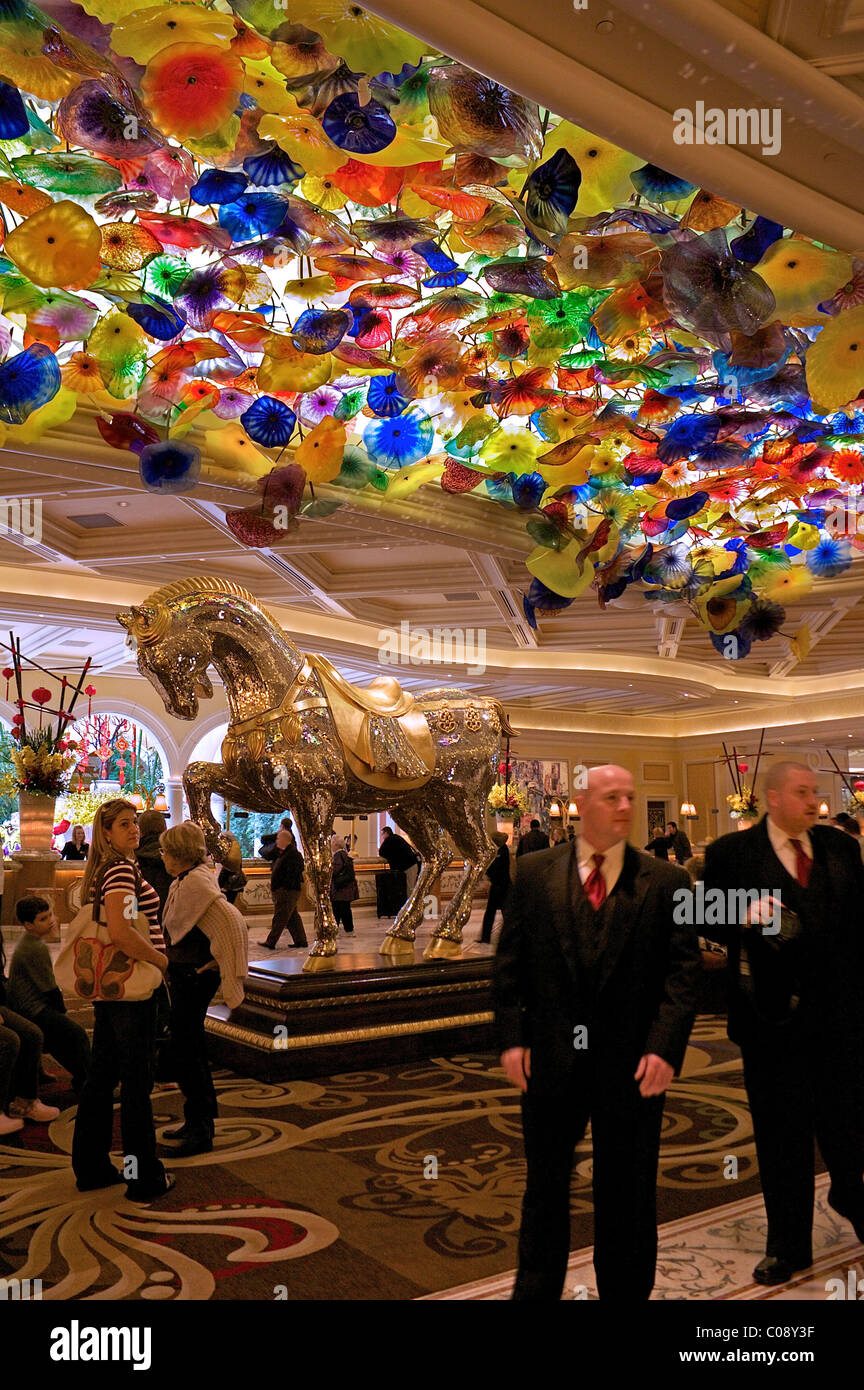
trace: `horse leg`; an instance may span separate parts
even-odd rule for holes
[[[427,808],[401,806],[391,811],[392,819],[410,836],[421,855],[422,863],[413,891],[397,915],[380,948],[380,954],[391,957],[413,957],[413,944],[418,926],[423,919],[423,908],[427,888],[449,862],[452,854],[452,847],[445,830],[430,820]]]
[[[214,793],[221,796],[227,801],[242,805],[245,791],[239,784],[232,781],[222,763],[194,762],[188,766],[183,776],[183,785],[192,820],[203,830],[208,851],[221,863],[231,851],[233,840],[228,837],[212,813],[210,797]]]
[[[424,959],[456,957],[461,953],[463,927],[470,917],[473,889],[494,857],[496,850],[487,832],[485,821],[485,807],[475,808],[470,805],[458,807],[446,806],[444,821],[459,854],[466,860],[463,874],[451,901],[448,905],[424,953]]]
[[[324,967],[324,961],[338,953],[338,926],[333,912],[330,896],[332,861],[330,845],[334,807],[323,808],[316,804],[314,818],[298,796],[294,802],[294,812],[306,859],[306,870],[310,878],[315,904],[315,940],[303,968],[304,973],[312,973]]]

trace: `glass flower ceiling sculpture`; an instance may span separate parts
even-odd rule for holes
[[[157,494],[192,490],[200,480],[229,481],[256,494],[254,505],[227,513],[233,534],[250,547],[285,542],[285,524],[336,510],[340,491],[371,490],[427,508],[439,488],[520,518],[531,544],[524,609],[531,624],[594,588],[602,608],[634,584],[649,602],[688,604],[723,655],[739,658],[782,627],[785,601],[847,568],[864,538],[838,536],[825,521],[864,481],[864,265],[641,160],[453,61],[347,0],[248,0],[140,5],[131,0],[57,0],[49,16],[21,0],[0,0],[0,354],[0,443],[19,449],[88,407],[108,444],[137,454],[143,486]]]

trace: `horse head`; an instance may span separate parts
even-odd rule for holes
[[[171,603],[163,600],[158,591],[142,604],[117,614],[118,622],[127,630],[127,643],[137,649],[137,662],[141,674],[147,677],[161,697],[168,712],[179,718],[191,720],[197,716],[199,705],[199,694],[208,699],[213,696],[213,687],[206,670],[212,659],[212,644],[208,635],[189,625]]]

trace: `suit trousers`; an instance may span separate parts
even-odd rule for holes
[[[513,1300],[545,1302],[561,1300],[570,1248],[570,1189],[575,1148],[591,1122],[593,1147],[594,1265],[600,1299],[648,1300],[654,1284],[657,1246],[656,1215],[656,1180],[664,1096],[643,1099],[632,1076],[622,1075],[611,1082],[605,1073],[599,1084],[585,1074],[575,1078],[571,1086],[551,1095],[535,1094],[531,1086],[521,1102],[527,1171],[519,1244],[519,1264]]]
[[[170,1026],[174,1075],[184,1097],[184,1118],[189,1127],[201,1133],[210,1133],[218,1111],[217,1100],[206,1050],[205,1020],[209,1006],[220,984],[219,970],[197,971],[194,966],[171,963],[168,972],[168,981],[171,1000]]]
[[[841,1206],[864,1216],[864,1136],[862,1078],[837,1065],[845,1050],[841,1039],[829,1049],[823,1042],[822,1056],[797,1027],[786,1026],[742,1042],[741,1049],[768,1225],[766,1254],[804,1265],[811,1263],[815,1164],[814,1139],[817,1143],[831,1179],[832,1194]]]
[[[272,923],[265,945],[275,948],[283,932],[287,928],[291,936],[293,944],[297,946],[304,946],[308,945],[304,924],[296,906],[301,890],[274,889],[272,893],[274,908]]]
[[[490,943],[496,915],[499,910],[503,913],[511,885],[506,884],[501,887],[494,885],[490,886],[487,902],[482,923],[480,941]]]

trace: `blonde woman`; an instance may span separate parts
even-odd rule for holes
[[[208,1008],[221,981],[225,1001],[232,1009],[242,1001],[247,964],[248,931],[241,913],[223,897],[212,869],[206,863],[207,854],[203,832],[194,823],[186,822],[162,833],[159,844],[166,870],[173,877],[161,920],[167,941],[171,1003],[170,1027],[174,1076],[184,1096],[184,1123],[163,1132],[163,1142],[170,1143],[175,1156],[188,1156],[212,1151],[217,1104],[206,1048],[205,1022]]]
[[[73,1139],[72,1162],[79,1191],[93,1190],[127,1179],[126,1195],[132,1201],[147,1203],[166,1193],[175,1183],[158,1159],[150,1096],[153,1082],[156,997],[139,1001],[95,1002],[91,1067],[80,1097]],[[135,857],[140,837],[136,809],[129,800],[113,799],[100,806],[94,819],[92,841],[82,887],[81,903],[96,902],[110,937],[131,959],[146,961],[166,972],[168,964],[158,920],[160,902],[154,889],[142,879]],[[113,1118],[113,1092],[119,1080],[121,1091],[121,1128],[124,1162],[122,1175],[110,1161]],[[136,930],[133,919],[141,912],[150,923],[150,941]]]

